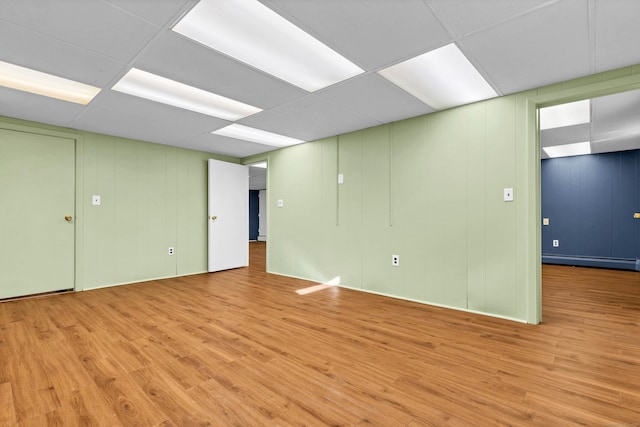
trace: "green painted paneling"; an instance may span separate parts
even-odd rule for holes
[[[486,175],[487,171],[486,162],[486,103],[478,103],[468,107],[467,146],[467,205],[466,209],[467,249],[467,308],[474,311],[485,312],[486,281],[486,229],[485,224],[487,219],[486,212]]]
[[[391,256],[394,252],[391,245],[392,239],[392,232],[390,224],[390,184],[391,180],[390,161],[390,126],[383,126],[362,131],[362,182],[368,184],[362,186],[362,215],[361,220],[363,232],[362,237],[362,260],[364,266],[369,266],[362,270],[362,283],[364,288],[370,291],[387,294],[394,293],[394,281],[392,277]]]
[[[393,253],[400,256],[400,265],[392,270],[392,285],[394,289],[388,294],[421,301],[426,299],[428,287],[432,285],[428,280],[427,270],[428,264],[427,242],[428,237],[427,218],[429,206],[426,194],[426,181],[427,173],[425,163],[427,148],[426,122],[429,117],[421,117],[391,124],[391,192],[390,196],[391,206],[392,247]]]
[[[494,99],[486,102],[486,194],[485,198],[486,214],[486,290],[485,297],[486,311],[504,316],[515,316],[515,293],[516,231],[515,202],[507,203],[503,202],[503,188],[514,188],[514,197],[521,198],[520,189],[515,188],[515,168],[515,96]]]
[[[339,136],[338,141],[338,173],[343,174],[344,180],[343,184],[338,185],[338,218],[337,232],[335,236],[335,243],[332,249],[335,254],[335,265],[342,284],[349,287],[362,288],[362,212],[363,160],[362,156],[363,144],[362,131]],[[337,181],[337,176],[333,178]]]
[[[427,121],[426,151],[423,165],[426,175],[425,195],[427,204],[424,226],[427,230],[427,238],[424,243],[427,251],[427,265],[428,279],[427,299],[439,304],[466,309],[467,305],[467,230],[466,226],[467,214],[467,139],[468,109],[453,109],[445,112]]]
[[[176,157],[176,227],[175,232],[177,268],[177,275],[183,275],[207,271],[207,189],[207,159],[213,157],[205,153],[187,150],[176,150]]]

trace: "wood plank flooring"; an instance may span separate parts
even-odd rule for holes
[[[251,244],[251,268],[67,294],[0,303],[0,426],[92,425],[97,426],[314,426],[335,425],[358,426],[492,426],[496,425],[533,426],[640,426],[640,273],[553,266],[543,267],[543,325],[532,326],[332,287],[304,295],[294,292],[313,283],[264,273],[264,243]]]

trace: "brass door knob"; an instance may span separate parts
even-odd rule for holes
[[[636,219],[640,219],[640,213],[634,213],[634,218]]]
[[[66,221],[70,221],[72,220],[72,216],[70,215],[66,215],[65,218]]]
[[[216,220],[217,218],[217,216],[213,215],[209,218],[212,220]]]

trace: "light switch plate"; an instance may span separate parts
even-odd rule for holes
[[[505,202],[509,202],[514,200],[514,197],[513,188],[504,188],[504,200]]]
[[[101,205],[101,196],[99,195],[93,195],[92,198],[92,205],[96,205],[97,206]]]
[[[282,208],[284,205],[283,199],[278,199],[277,202],[277,206],[278,208]]]
[[[550,223],[550,222],[549,218],[543,218],[543,224],[544,226],[548,226]]]
[[[338,184],[343,184],[344,182],[344,176],[341,172],[339,175],[338,173]]]

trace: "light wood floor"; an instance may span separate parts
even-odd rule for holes
[[[68,294],[0,303],[0,425],[62,425],[263,426],[318,425],[439,426],[443,425],[640,426],[640,273],[544,266],[544,323],[537,327],[335,288],[299,296],[295,291],[313,284],[264,273],[264,243],[255,243],[251,250],[251,268]]]

